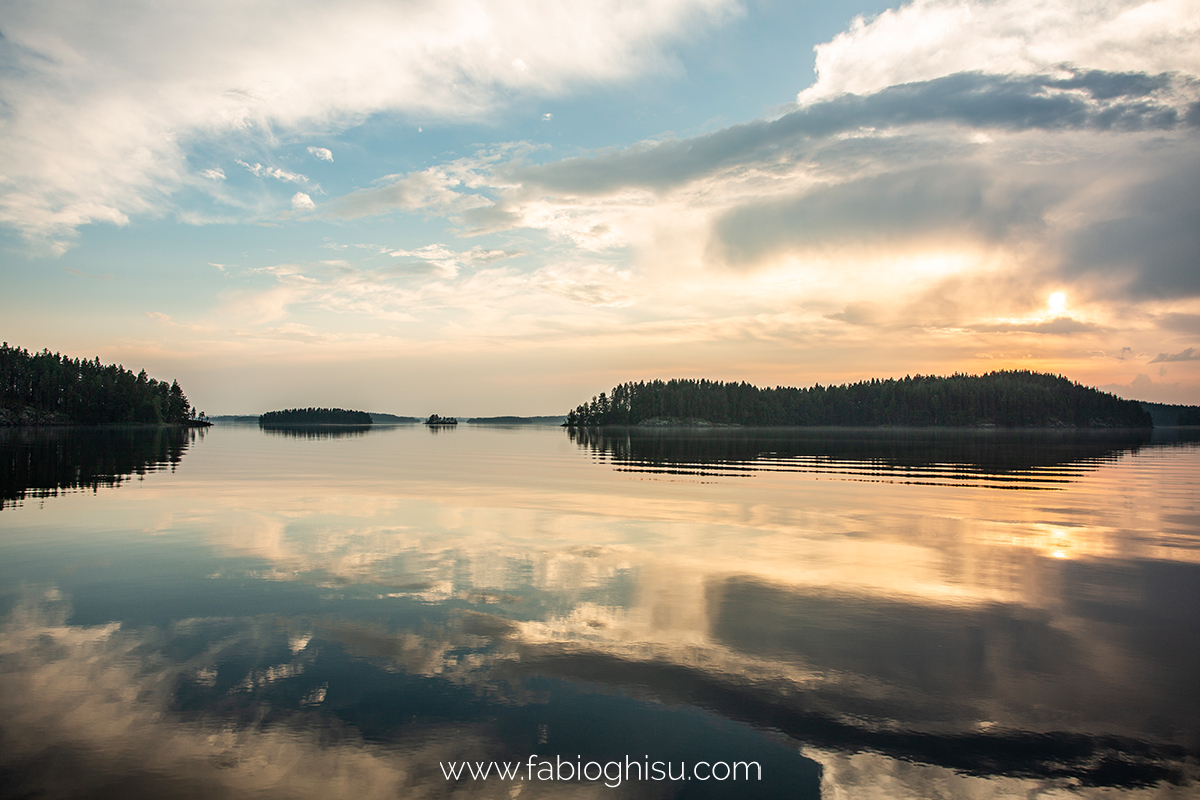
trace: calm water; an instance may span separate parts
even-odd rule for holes
[[[572,436],[558,428],[460,427],[449,431],[412,427],[275,431],[233,426],[186,434],[144,429],[0,434],[0,797],[478,797],[1165,798],[1200,797],[1200,448],[1194,431],[1118,436],[1024,433],[788,431],[626,432]],[[574,780],[445,778],[449,762],[529,762],[554,763],[662,762],[688,780]],[[722,764],[757,763],[762,780],[701,780],[693,771],[702,761],[719,779]]]

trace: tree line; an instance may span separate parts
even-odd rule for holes
[[[372,419],[369,413],[361,411],[336,408],[310,408],[297,408],[268,412],[260,415],[258,419],[260,426],[315,425],[372,425]]]
[[[1139,404],[1071,381],[1065,377],[1028,371],[999,371],[977,376],[960,374],[945,377],[916,375],[898,379],[875,379],[835,386],[759,388],[751,384],[689,379],[623,383],[568,412],[566,427],[640,424],[655,420],[692,421],[753,426],[784,426],[1125,427],[1152,427],[1152,420]]]
[[[116,364],[102,364],[100,360],[74,359],[45,349],[37,354],[4,343],[0,347],[0,424],[99,424],[122,423],[145,424],[184,424],[197,415],[176,380],[169,383],[148,377],[144,369],[136,374]]]

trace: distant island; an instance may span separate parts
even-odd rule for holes
[[[3,343],[0,347],[0,426],[86,425],[103,424],[160,424],[194,426],[209,426],[207,418],[192,407],[177,381],[167,382],[149,378],[144,369],[136,374],[120,365],[102,364],[100,360],[74,359],[46,350],[34,353]]]
[[[371,415],[367,412],[337,408],[297,408],[267,412],[258,417],[259,425],[263,427],[273,427],[315,425],[343,425],[366,426],[372,425],[373,421]]]
[[[1152,416],[1155,427],[1194,426],[1200,426],[1200,406],[1193,406],[1177,404],[1165,404],[1139,401],[1140,405]]]
[[[458,424],[457,418],[453,417],[441,417],[436,414],[432,414],[425,422],[426,425],[437,426],[453,426]]]
[[[984,427],[1107,428],[1153,428],[1152,416],[1138,403],[1054,375],[1025,371],[998,371],[983,375],[911,376],[901,379],[871,380],[836,386],[758,388],[750,384],[700,380],[679,380],[624,383],[569,412],[564,426],[571,428],[616,425],[667,425]]]
[[[408,416],[401,416],[388,413],[374,412],[369,412],[374,424],[389,424],[393,425],[400,424],[413,424],[421,422],[419,418]]]
[[[560,426],[565,422],[565,417],[561,416],[534,416],[530,417],[514,416],[502,416],[469,418],[465,420],[468,424],[505,426],[518,425],[547,425]]]

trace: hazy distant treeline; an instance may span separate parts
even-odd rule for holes
[[[1138,404],[1057,376],[1026,371],[1000,371],[978,376],[958,374],[948,377],[912,376],[902,379],[872,380],[837,386],[759,388],[749,384],[701,380],[680,380],[625,383],[568,413],[567,427],[610,425],[634,425],[655,419],[702,420],[714,423],[771,426],[971,426],[1036,427],[1152,427],[1151,417]]]
[[[25,424],[185,423],[195,413],[177,382],[168,383],[148,377],[144,370],[136,374],[116,364],[101,365],[100,360],[75,359],[45,350],[37,354],[5,344],[0,345],[0,424],[18,425]]]
[[[337,408],[297,408],[268,412],[258,416],[259,424],[265,426],[306,425],[372,425],[372,416],[367,412]]]

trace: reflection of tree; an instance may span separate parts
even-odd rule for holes
[[[118,486],[134,473],[139,475],[174,467],[182,458],[184,452],[197,435],[197,430],[171,427],[115,427],[107,428],[0,429],[0,507],[30,497],[56,496],[59,491]]]
[[[1135,452],[1153,439],[1149,430],[1091,431],[909,431],[806,429],[653,429],[612,427],[603,429],[570,428],[567,435],[583,449],[632,471],[681,471],[713,469],[743,471],[810,469],[831,471],[864,468],[891,470],[955,470],[976,475],[1004,476],[1032,469],[1059,467],[1114,459],[1126,452]]]
[[[287,425],[273,424],[269,426],[263,425],[260,429],[269,435],[293,438],[314,439],[329,439],[362,436],[369,432],[373,429],[371,425]]]

